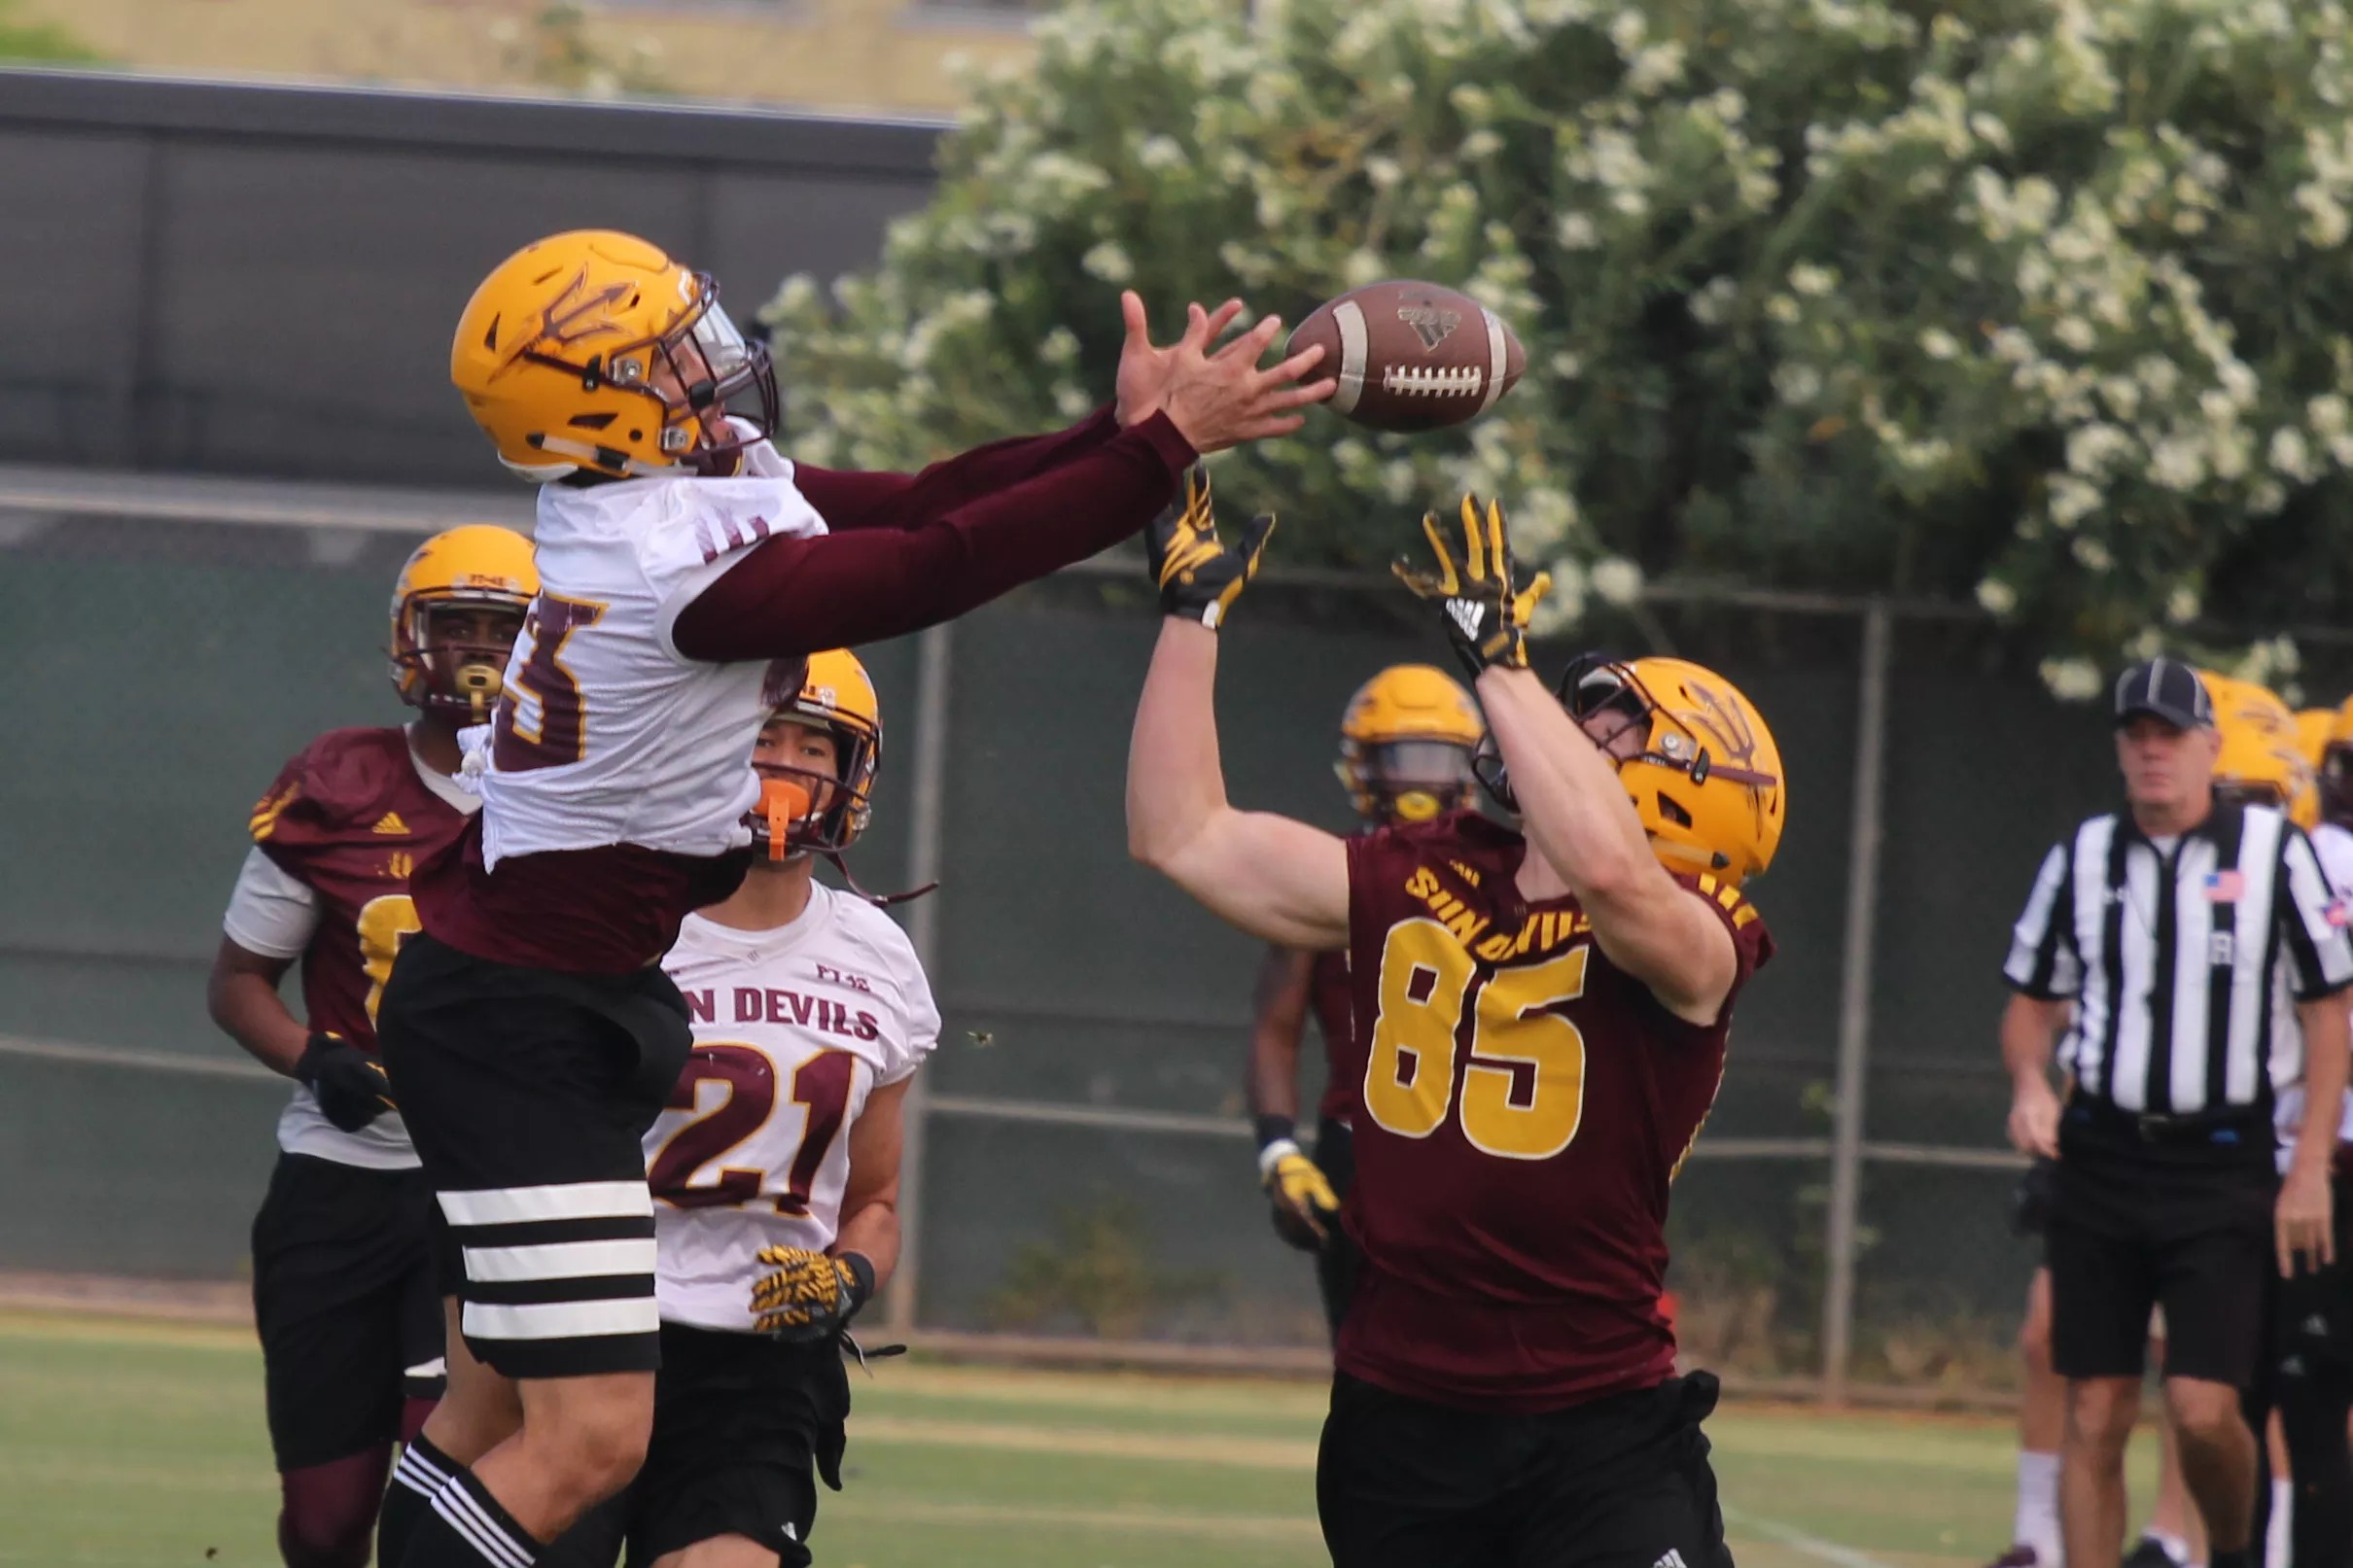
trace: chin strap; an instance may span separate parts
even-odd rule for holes
[[[839,853],[826,850],[823,856],[842,878],[848,889],[854,895],[877,907],[885,908],[916,899],[936,890],[940,883],[933,881],[912,889],[886,895],[873,894],[864,889],[850,871]]]

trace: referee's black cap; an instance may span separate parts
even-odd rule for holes
[[[2188,664],[2160,656],[2134,666],[2122,673],[2115,687],[2115,719],[2120,728],[2140,714],[2151,714],[2184,730],[2211,726],[2216,722],[2211,696],[2195,670]]]

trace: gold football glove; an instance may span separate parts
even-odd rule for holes
[[[1535,606],[1552,585],[1549,574],[1541,571],[1525,586],[1518,586],[1500,502],[1489,502],[1482,512],[1477,497],[1465,494],[1458,507],[1465,548],[1459,566],[1445,538],[1436,512],[1425,512],[1422,524],[1436,564],[1434,571],[1400,558],[1391,568],[1415,596],[1439,603],[1449,640],[1473,679],[1488,667],[1527,669],[1526,631]]]
[[[1230,548],[1217,538],[1209,473],[1197,464],[1186,472],[1183,494],[1153,520],[1146,532],[1148,563],[1160,595],[1164,614],[1193,619],[1214,631],[1256,572],[1277,519],[1271,514],[1258,514],[1243,529],[1236,545]]]
[[[873,1263],[856,1251],[836,1256],[801,1247],[772,1246],[758,1252],[756,1260],[774,1270],[755,1282],[751,1300],[758,1331],[789,1342],[810,1342],[827,1340],[840,1333],[876,1288]]]
[[[1318,1251],[1328,1244],[1340,1202],[1323,1172],[1290,1139],[1282,1138],[1268,1144],[1259,1155],[1262,1183],[1272,1202],[1276,1229],[1286,1242],[1302,1250]]]

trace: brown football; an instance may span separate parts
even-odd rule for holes
[[[1409,280],[1381,282],[1353,290],[1318,307],[1293,330],[1286,351],[1293,354],[1315,343],[1324,348],[1323,359],[1308,377],[1335,376],[1339,384],[1327,406],[1356,423],[1390,432],[1418,432],[1460,424],[1487,412],[1520,378],[1526,366],[1525,349],[1507,325],[1463,294],[1435,284]]]

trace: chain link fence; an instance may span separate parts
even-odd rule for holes
[[[2045,845],[2114,792],[2104,723],[2051,701],[1990,625],[1954,610],[1733,590],[1664,590],[1588,624],[1590,641],[1628,651],[1671,648],[1733,674],[1772,719],[1790,771],[1791,824],[1774,871],[1754,889],[1782,952],[1745,999],[1719,1105],[1675,1192],[1673,1283],[1691,1354],[1748,1376],[1822,1390],[1999,1384],[2031,1251],[2005,1229],[2016,1160],[2001,1144],[2007,1092],[1993,1039],[2005,932]],[[251,802],[289,754],[324,727],[402,718],[384,677],[385,603],[400,562],[421,534],[468,520],[528,523],[527,500],[50,472],[0,469],[0,637],[13,748],[0,794],[0,1183],[30,1199],[0,1207],[0,1269],[222,1279],[240,1275],[284,1089],[211,1028],[201,997]],[[1106,559],[925,637],[868,650],[889,731],[874,824],[856,855],[868,887],[943,884],[907,912],[948,1021],[910,1125],[906,1262],[886,1310],[898,1330],[1118,1347],[1124,1357],[1314,1364],[1323,1338],[1307,1262],[1275,1240],[1256,1188],[1240,1088],[1255,949],[1126,858],[1120,810],[1127,727],[1155,626],[1136,573]],[[1330,772],[1341,706],[1384,663],[1440,657],[1437,641],[1402,597],[1344,575],[1272,574],[1225,637],[1220,715],[1234,798],[1343,828],[1348,807]]]

